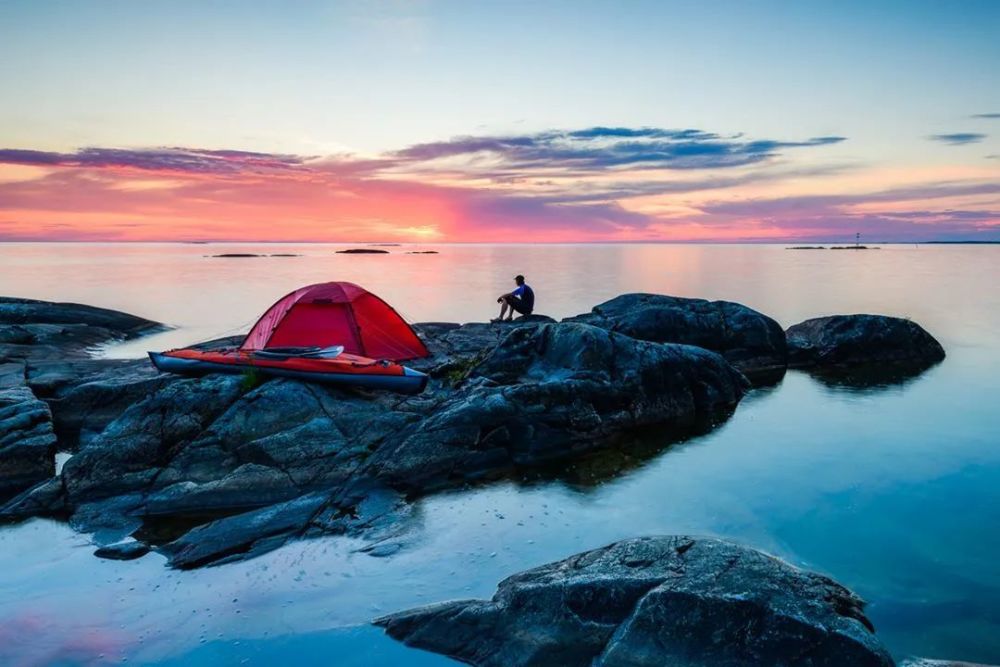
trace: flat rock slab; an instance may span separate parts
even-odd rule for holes
[[[330,498],[326,493],[314,493],[286,502],[215,521],[195,528],[180,538],[162,547],[162,551],[168,555],[170,565],[177,568],[189,568],[213,562],[219,562],[227,557],[243,555],[257,544],[263,542],[268,550],[278,544],[267,544],[268,537],[284,542],[292,533],[303,529],[316,514],[322,510]]]
[[[0,323],[9,324],[33,324],[37,323],[60,324],[79,324],[99,327],[125,334],[138,334],[162,325],[155,322],[123,312],[75,303],[60,303],[12,297],[0,297]]]
[[[563,320],[586,323],[647,341],[693,345],[717,352],[738,369],[749,376],[770,376],[782,373],[787,365],[787,352],[784,331],[775,320],[742,304],[725,301],[713,301],[643,293],[621,295],[597,306],[591,312]]]
[[[715,539],[669,536],[626,540],[521,573],[504,580],[491,600],[464,600],[431,605],[375,619],[391,636],[411,646],[441,653],[476,666],[650,667],[668,665],[759,666],[892,667],[893,660],[875,636],[860,598],[827,577],[800,570],[753,549]]]
[[[136,540],[125,540],[117,543],[101,546],[96,550],[94,555],[100,558],[115,560],[133,560],[141,557],[149,553],[150,549],[149,545]]]
[[[810,319],[790,327],[786,332],[790,365],[805,368],[827,368],[877,364],[884,365],[915,366],[925,368],[945,359],[945,351],[939,342],[919,325],[911,320],[881,315],[856,314],[852,315],[837,315]]]
[[[67,351],[71,348],[81,349],[111,339],[127,339],[164,329],[162,324],[122,312],[74,303],[60,303],[9,297],[0,297],[0,343],[34,346],[50,346]]]

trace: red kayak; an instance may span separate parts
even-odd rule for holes
[[[332,357],[309,356],[310,352],[285,352],[280,348],[258,351],[246,351],[234,348],[210,351],[185,348],[161,353],[149,352],[150,360],[160,371],[197,376],[218,372],[236,374],[253,371],[271,375],[310,381],[377,389],[383,389],[404,393],[418,393],[424,389],[428,381],[428,375],[391,361],[374,359],[341,352]]]
[[[290,293],[278,301],[262,315],[238,348],[208,351],[191,348],[149,353],[151,361],[161,371],[190,375],[202,375],[215,372],[242,373],[251,370],[267,374],[310,381],[388,390],[406,393],[418,393],[425,388],[429,378],[423,373],[403,366],[398,362],[429,356],[428,350],[409,324],[390,306],[380,298],[357,285],[345,282],[332,282],[307,286]]]

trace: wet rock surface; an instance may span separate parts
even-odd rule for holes
[[[768,380],[776,375],[780,377],[787,365],[787,352],[784,332],[776,321],[765,315],[738,303],[685,298],[653,294],[636,293],[622,295],[596,306],[591,312],[563,320],[590,324],[642,340],[666,343],[679,343],[699,346],[719,353],[736,368],[753,379]]]
[[[710,538],[668,536],[629,539],[512,576],[500,583],[493,599],[445,602],[385,616],[374,621],[391,636],[412,646],[441,653],[473,665],[507,667],[552,665],[575,666],[734,665],[890,666],[895,663],[876,637],[860,598],[827,577],[801,570],[750,548]]]
[[[918,324],[907,319],[877,315],[859,314],[855,315],[839,315],[810,319],[789,328],[786,333],[788,343],[790,364],[801,368],[834,369],[858,366],[894,366],[908,368],[924,369],[943,360],[946,354],[939,342]]]

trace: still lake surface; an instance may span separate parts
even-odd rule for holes
[[[884,246],[879,251],[791,251],[775,245],[454,245],[389,247],[390,255],[337,255],[335,245],[171,244],[0,244],[0,294],[84,303],[127,311],[177,327],[169,332],[101,351],[124,358],[246,330],[273,301],[301,284],[349,279],[389,300],[409,321],[476,321],[495,316],[495,296],[512,288],[511,276],[523,272],[537,293],[537,311],[557,318],[577,314],[622,292],[641,291],[737,301],[769,314],[785,326],[824,314],[870,312],[913,318],[939,339],[949,355],[943,363],[901,384],[862,388],[830,385],[793,370],[776,386],[752,391],[729,420],[712,431],[680,443],[652,443],[646,455],[570,467],[544,479],[506,481],[432,496],[420,501],[409,547],[385,559],[354,552],[359,544],[341,537],[301,541],[251,561],[188,572],[170,571],[157,553],[127,563],[96,559],[90,539],[55,521],[37,520],[0,528],[0,665],[162,664],[449,665],[451,660],[400,646],[366,623],[379,614],[445,599],[491,596],[498,581],[512,573],[625,537],[672,533],[710,534],[739,540],[832,576],[864,597],[880,636],[897,657],[912,655],[1000,663],[1000,246]],[[301,256],[224,259],[205,256],[224,253],[294,253]],[[404,254],[431,248],[437,255]]]

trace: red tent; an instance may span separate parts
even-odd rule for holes
[[[256,350],[265,348],[343,345],[346,352],[372,358],[398,361],[429,356],[429,352],[412,329],[394,309],[381,299],[358,285],[347,282],[330,282],[303,287],[285,296],[268,309],[251,330],[240,348],[246,350]]]

